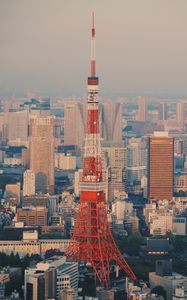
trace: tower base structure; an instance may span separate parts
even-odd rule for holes
[[[81,204],[78,213],[73,234],[73,237],[66,251],[65,255],[70,258],[77,261],[84,261],[90,263],[99,280],[100,284],[108,288],[110,280],[110,261],[114,260],[125,272],[132,280],[136,280],[136,276],[133,272],[123,256],[120,252],[114,240],[108,223],[105,204],[101,203],[100,204],[94,203],[89,204],[85,203],[86,204]]]

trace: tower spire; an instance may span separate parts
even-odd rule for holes
[[[91,37],[91,77],[95,77],[96,73],[96,65],[95,50],[95,34],[94,19],[94,11],[92,14],[92,22]]]

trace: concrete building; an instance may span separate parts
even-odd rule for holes
[[[181,215],[179,215],[178,210],[185,210],[185,205],[183,208],[183,204],[179,202],[181,201],[176,200],[174,204],[170,205],[170,201],[158,201],[156,206],[156,203],[150,203],[145,205],[144,212],[145,220],[148,227],[150,231],[150,234],[154,236],[163,236],[167,235],[167,233],[171,232],[175,234],[176,235],[185,235],[186,233],[186,217]]]
[[[174,218],[173,216],[173,224],[172,233],[176,235],[178,235],[185,236],[187,232],[187,221],[186,217],[179,216],[175,216]]]
[[[173,228],[173,219],[174,211],[169,201],[164,200],[162,201],[157,201],[157,203],[149,203],[145,205],[144,212],[145,220],[148,227],[150,231],[150,234],[154,236],[165,236],[167,233],[172,232]]]
[[[76,156],[71,155],[67,155],[63,153],[56,153],[55,156],[55,167],[62,170],[75,170],[76,168]]]
[[[172,232],[173,226],[173,216],[172,212],[164,212],[161,214],[162,213],[155,214],[151,216],[151,220],[149,226],[150,231],[150,235],[155,236],[167,236],[165,235],[169,232]]]
[[[167,121],[168,116],[168,112],[167,103],[165,102],[161,102],[159,105],[159,120],[165,121],[166,119]]]
[[[177,286],[179,287],[176,287],[173,295],[172,300],[187,300],[187,287],[181,286]]]
[[[125,200],[116,199],[112,204],[112,218],[113,220],[112,225],[113,233],[116,235],[122,235],[120,236],[127,234],[127,232],[130,234],[135,234],[139,232],[139,219],[136,215],[136,211],[133,208],[133,203],[129,202],[128,201],[124,199]]]
[[[118,220],[125,220],[126,217],[132,215],[133,211],[133,203],[125,201],[126,200],[117,200],[112,203],[112,212],[114,215],[117,221]]]
[[[107,164],[112,168],[120,168],[124,169],[126,167],[127,163],[127,150],[125,146],[125,143],[121,142],[122,143],[112,142],[102,142],[102,156],[107,160]]]
[[[39,97],[37,98],[33,98],[29,101],[26,101],[23,105],[24,108],[28,110],[31,115],[34,115],[40,117],[46,117],[51,115],[50,106],[50,98],[46,97]]]
[[[53,291],[55,291],[55,295],[52,297],[56,299],[56,300],[60,300],[61,298],[61,293],[64,289],[68,289],[72,288],[73,290],[73,298],[71,299],[76,299],[76,297],[78,293],[78,263],[74,262],[68,262],[66,261],[66,257],[62,256],[53,256],[48,259],[41,262],[37,264],[35,268],[29,268],[29,269],[25,271],[25,280],[26,282],[25,287],[26,287],[28,280],[29,277],[36,274],[40,274],[44,271],[44,275],[46,271],[55,270],[55,277],[54,277],[53,278],[53,282],[49,283],[53,285]],[[54,273],[53,271],[53,277]]]
[[[124,143],[107,142],[103,142],[102,145],[103,170],[103,176],[106,183],[106,199],[109,201],[113,201],[115,192],[124,192],[125,190],[125,170],[127,157],[126,156],[126,148]]]
[[[108,194],[108,198],[105,198],[110,202],[112,202],[115,198],[115,194],[119,192],[124,192],[125,190],[125,170],[121,168],[109,168],[108,171]]]
[[[41,195],[37,194],[39,195],[24,196],[22,200],[22,207],[46,207],[48,210],[48,217],[50,217],[56,212],[57,202],[58,197],[56,196],[47,195],[39,194]]]
[[[122,107],[121,103],[112,101],[109,101],[101,103],[100,108],[101,117],[102,121],[101,122],[102,126],[101,131],[103,137],[105,141],[121,142],[122,140]]]
[[[148,168],[148,195],[149,199],[163,200],[166,199],[171,201],[173,197],[174,175],[174,142],[173,138],[169,136],[167,132],[155,132],[153,136],[149,138],[149,148],[148,161],[149,159]]]
[[[82,169],[79,169],[79,170],[75,172],[74,179],[74,192],[76,196],[79,196],[80,194],[80,185],[79,187],[80,180],[82,176]]]
[[[99,289],[101,290],[97,290],[96,295],[97,298],[95,299],[103,300],[107,299],[108,300],[114,300],[115,298],[115,292],[113,290]],[[92,299],[94,300],[94,298]]]
[[[48,209],[44,207],[25,207],[23,208],[18,208],[17,211],[17,222],[24,222],[24,225],[27,226],[47,226],[48,222]]]
[[[8,129],[7,114],[5,113],[0,113],[0,144],[5,145],[7,144],[8,138]]]
[[[166,300],[170,300],[173,299],[173,296],[175,292],[175,290],[178,286],[182,285],[182,286],[187,284],[187,277],[184,276],[174,272],[172,272],[172,274],[168,276],[161,276],[159,275],[155,272],[150,272],[149,275],[149,280],[151,288],[153,288],[157,286],[162,286],[166,293]]]
[[[22,158],[22,164],[24,167],[29,168],[30,160],[30,152],[28,148],[22,148],[22,156],[21,154]]]
[[[138,99],[138,113],[137,117],[139,121],[146,121],[147,115],[147,99],[145,97],[139,96]]]
[[[86,104],[84,103],[70,101],[64,104],[64,144],[67,145],[77,145],[78,147],[82,147],[83,145],[85,130],[85,122],[86,118],[85,116],[86,108]]]
[[[126,184],[127,192],[133,192],[136,190],[136,186],[140,186],[141,188],[141,179],[147,176],[147,144],[145,140],[138,138],[137,139],[133,138],[131,139],[130,139],[128,144],[127,147],[127,157],[126,178]]]
[[[17,166],[18,166],[22,164],[22,158],[20,157],[4,157],[4,162],[3,160],[4,164],[8,165]]]
[[[133,282],[128,278],[126,278],[126,284],[125,282],[127,296],[126,300],[164,300],[164,297],[160,296],[159,296],[156,294],[151,293],[151,289],[144,283],[143,286],[136,286],[134,282]]]
[[[61,297],[60,300],[73,300],[74,298],[74,290],[70,288],[66,288],[64,289],[63,289],[61,293]]]
[[[35,173],[30,170],[26,170],[24,173],[23,186],[23,196],[27,196],[34,195],[35,193]]]
[[[76,299],[78,292],[78,263],[76,262],[67,262],[65,257],[52,257],[46,262],[49,262],[50,265],[54,265],[57,271],[56,293],[56,299],[59,300],[61,299],[61,291],[65,289],[69,288],[73,289],[73,293],[70,294],[73,296],[73,299]]]
[[[13,299],[17,300],[16,299],[20,300],[20,298],[11,298],[5,297],[5,293],[8,289],[10,284],[13,282],[18,282],[22,280],[22,269],[17,267],[8,267],[10,266],[2,267],[0,265],[0,299]]]
[[[37,254],[44,258],[46,251],[52,249],[56,249],[62,252],[65,252],[65,250],[69,244],[71,240],[63,239],[46,239],[38,240],[38,236],[37,231],[32,231],[30,232],[24,232],[23,235],[23,240],[19,241],[0,241],[0,252],[2,252],[10,255],[12,251],[14,254],[18,253],[21,258],[22,258],[28,254],[28,255]]]
[[[177,101],[176,106],[176,119],[179,126],[183,128],[184,127],[185,119],[185,103],[181,100],[179,101]]]
[[[21,110],[23,111],[9,111],[7,114],[8,135],[8,144],[14,146],[27,145],[28,139],[28,123],[29,119],[28,116],[28,112],[25,110]]]
[[[48,193],[53,194],[54,192],[54,132],[53,134],[54,126],[54,118],[49,116],[50,117],[42,117],[32,116],[30,120],[30,167],[31,171],[35,173],[35,188],[36,192]]]
[[[20,204],[20,199],[21,187],[20,182],[18,182],[14,184],[7,184],[5,188],[6,198],[15,198],[18,205]]]
[[[42,267],[34,269],[30,268],[25,270],[25,275],[24,294],[24,298],[28,300],[41,300],[55,299],[56,293],[56,271],[55,267],[50,267],[43,265]]]
[[[174,190],[175,192],[179,192],[184,191],[182,192],[187,192],[187,175],[185,171],[185,174],[175,174],[174,181]]]
[[[139,219],[136,215],[136,211],[135,210],[133,214],[129,216],[129,220],[131,225],[131,229],[130,227],[131,234],[135,234],[139,233]]]

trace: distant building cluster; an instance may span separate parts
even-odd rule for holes
[[[21,259],[27,256],[38,255],[43,260],[24,270],[24,299],[44,299],[82,299],[85,287],[77,288],[79,282],[93,279],[88,265],[86,271],[75,262],[68,262],[63,255],[70,242],[75,225],[77,213],[79,207],[80,187],[79,183],[83,175],[83,161],[86,125],[86,100],[79,98],[56,98],[34,97],[30,99],[0,99],[0,233],[2,237],[0,244],[0,252],[9,255],[18,253]],[[141,246],[139,254],[141,258],[147,260],[173,257],[173,249],[168,239],[186,237],[187,233],[187,145],[185,100],[172,100],[148,98],[142,96],[131,99],[101,99],[99,115],[101,138],[102,170],[108,221],[114,237],[124,241],[132,236],[144,236],[147,242]],[[149,274],[149,284],[143,286],[127,282],[124,291],[128,299],[167,299],[153,291],[155,286],[162,286],[166,292],[168,300],[186,299],[186,277],[173,273],[164,275],[159,273],[159,262],[155,271]],[[97,288],[94,296],[87,299],[117,299],[123,289],[116,286],[108,290]],[[14,277],[14,270],[7,267],[0,271],[0,293],[5,294],[7,285]],[[13,290],[8,299],[19,299],[19,293]],[[51,252],[52,256],[45,258]],[[116,275],[115,280],[120,280]]]

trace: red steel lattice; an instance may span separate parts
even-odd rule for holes
[[[102,166],[100,142],[99,127],[99,116],[98,93],[98,79],[95,75],[95,55],[92,49],[91,66],[91,77],[88,78],[88,104],[87,113],[86,134],[82,178],[80,182],[80,205],[75,223],[75,225],[72,239],[66,251],[66,255],[75,260],[84,261],[90,263],[98,278],[101,285],[108,286],[110,278],[110,261],[114,260],[126,273],[130,277],[136,281],[136,277],[117,247],[112,235],[107,218],[107,210],[105,202],[104,185],[102,174]],[[92,47],[94,50],[95,35],[94,21],[93,19],[92,28]]]

